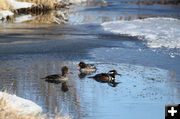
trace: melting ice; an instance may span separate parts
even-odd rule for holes
[[[120,21],[106,22],[102,24],[103,28],[108,31],[119,34],[123,34],[131,36],[136,36],[140,38],[140,39],[147,40],[147,46],[151,48],[158,48],[162,47],[171,48],[180,48],[180,20],[172,18],[147,18],[145,19],[129,21]]]

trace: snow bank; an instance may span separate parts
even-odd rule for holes
[[[37,5],[35,3],[21,2],[19,2],[15,0],[8,0],[8,1],[13,7],[15,9],[28,8],[34,6],[32,5]]]
[[[76,4],[82,3],[87,1],[85,0],[69,0],[69,3]]]
[[[13,13],[12,12],[7,10],[2,10],[4,11],[0,11],[0,19],[6,18],[7,16],[11,16],[15,14]]]
[[[21,2],[19,2],[15,0],[8,0],[8,1],[13,7],[15,9],[28,8],[34,6],[32,5],[37,5],[35,3]],[[0,11],[0,19],[5,18],[8,16],[11,16],[15,14],[13,13],[12,12],[7,10],[2,10],[4,11]]]
[[[14,20],[15,23],[20,23],[28,20],[32,20],[36,18],[35,16],[29,15],[23,15],[16,17]]]
[[[115,33],[119,34],[123,34],[131,36],[138,36],[140,39],[147,40],[147,46],[151,48],[158,48],[162,47],[171,48],[180,48],[180,20],[172,18],[147,18],[147,19],[128,21],[122,21],[106,22],[102,24],[101,24],[105,30]]]
[[[16,95],[12,95],[4,92],[0,92],[0,99],[3,97],[5,97],[7,105],[11,105],[15,107],[17,110],[26,114],[30,114],[35,113],[33,114],[38,114],[42,112],[42,108],[33,102],[29,100],[21,98],[22,97],[17,97]]]

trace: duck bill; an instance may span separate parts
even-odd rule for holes
[[[78,68],[80,68],[80,66],[75,67]]]
[[[121,76],[121,74],[117,74],[117,75]]]

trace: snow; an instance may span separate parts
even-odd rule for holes
[[[26,114],[30,114],[35,113],[33,114],[38,114],[42,112],[42,108],[33,102],[29,100],[25,99],[22,98],[15,95],[12,95],[4,92],[0,92],[0,100],[4,95],[6,100],[7,105],[11,105],[17,108],[17,110],[21,112],[21,111]]]
[[[13,7],[15,9],[28,8],[34,6],[32,5],[37,5],[35,3],[21,2],[19,2],[15,0],[8,0],[8,1]],[[15,14],[13,13],[12,12],[7,10],[2,10],[4,11],[0,11],[0,19],[5,18],[8,16],[11,16]]]
[[[82,3],[87,1],[85,0],[69,0],[70,3],[77,4]]]
[[[7,10],[2,10],[4,11],[0,11],[0,19],[6,18],[7,16],[11,16],[15,14],[13,13],[12,12]]]
[[[28,8],[34,6],[32,5],[37,5],[35,3],[21,2],[19,2],[15,0],[8,0],[8,1],[13,7],[15,9]]]
[[[32,20],[36,18],[35,16],[29,15],[23,15],[16,17],[14,21],[16,23],[20,23],[28,20]]]
[[[100,25],[102,25],[104,29],[104,30],[112,32],[116,34],[123,34],[131,36],[136,36],[140,39],[147,40],[147,44],[146,45],[151,48],[158,48],[162,47],[171,48],[180,48],[180,20],[172,18],[146,18],[146,19],[127,21],[120,21],[106,22]]]

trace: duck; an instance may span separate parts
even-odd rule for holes
[[[79,68],[80,68],[80,72],[86,74],[91,74],[96,72],[97,68],[92,64],[87,64],[83,62],[80,62],[78,66],[76,67]]]
[[[108,73],[103,73],[97,74],[94,76],[89,77],[87,78],[92,78],[96,80],[97,82],[106,83],[114,83],[115,81],[115,76],[117,75],[121,76],[122,75],[116,72],[118,71],[114,70],[110,70]]]
[[[67,78],[66,74],[72,74],[72,72],[69,72],[69,70],[67,66],[64,66],[61,68],[62,74],[57,74],[49,75],[43,78],[40,79],[45,79],[46,82],[59,84],[60,83],[64,83],[68,80],[68,76]]]

